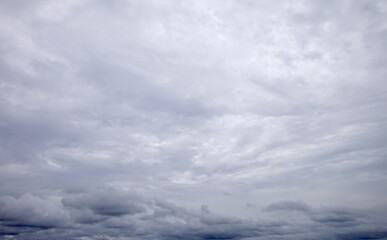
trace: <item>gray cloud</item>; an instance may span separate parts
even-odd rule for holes
[[[15,198],[10,196],[2,196],[0,199],[0,224],[3,232],[7,235],[11,233],[13,234],[17,234],[21,232],[33,232],[46,229],[61,228],[68,226],[70,223],[70,218],[69,214],[57,200],[53,199],[41,199],[40,197],[29,194],[25,194],[19,198]]]
[[[14,236],[18,239],[27,239],[34,236],[48,239],[54,235],[61,238],[76,239],[83,237],[98,239],[107,234],[114,239],[129,237],[136,239],[267,239],[305,239],[314,238],[347,239],[351,236],[355,239],[374,236],[375,239],[383,239],[385,235],[383,223],[372,215],[354,209],[344,208],[311,207],[300,201],[286,201],[273,203],[264,209],[265,211],[253,218],[240,218],[213,213],[207,206],[203,206],[199,209],[188,209],[163,200],[145,198],[137,193],[122,191],[104,186],[94,186],[89,190],[67,191],[61,203],[57,200],[46,200],[27,194],[19,198],[7,197],[2,197],[1,220],[1,228],[4,236]]]
[[[283,202],[278,202],[270,204],[269,206],[264,209],[267,211],[276,211],[280,210],[289,211],[299,211],[308,212],[310,208],[308,205],[300,201],[281,201]]]
[[[101,189],[94,189],[89,192],[83,192],[75,194],[71,194],[62,200],[63,205],[68,208],[74,210],[75,214],[80,215],[79,217],[83,218],[86,216],[82,211],[90,212],[90,210],[92,215],[96,215],[107,216],[111,217],[118,216],[116,217],[123,216],[129,214],[134,214],[144,212],[145,210],[144,206],[142,206],[139,200],[140,197],[135,194],[128,194],[117,192],[116,190],[109,188],[103,188]]]
[[[40,0],[32,2],[4,0],[0,4],[0,230],[4,238],[25,239],[343,239],[385,239],[386,211],[386,107],[386,3],[382,1],[277,1],[197,1],[188,3],[179,1],[118,1],[111,3],[97,0],[67,1]]]

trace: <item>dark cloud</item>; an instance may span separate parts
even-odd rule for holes
[[[350,226],[360,224],[356,221],[362,217],[358,216],[357,216],[352,213],[351,212],[344,209],[325,209],[321,211],[313,213],[311,216],[312,220],[317,222],[334,226],[338,227],[343,226]]]
[[[17,235],[20,233],[34,233],[37,231],[41,231],[54,228],[63,228],[69,226],[70,222],[70,217],[68,213],[59,202],[48,199],[41,199],[40,197],[29,194],[25,194],[19,198],[15,198],[10,196],[2,196],[0,199],[0,217],[1,233],[4,235]]]
[[[354,239],[352,240],[369,239],[387,239],[387,232],[385,231],[374,230],[372,231],[362,231],[339,235],[337,239],[341,240]]]
[[[117,217],[145,212],[145,208],[141,202],[139,194],[133,193],[122,193],[112,188],[100,187],[100,188],[89,191],[70,195],[63,198],[62,202],[65,207],[72,210],[70,211],[82,222],[92,222],[105,219],[105,217]],[[89,214],[89,218],[85,217]]]
[[[48,239],[52,236],[70,239],[77,239],[84,237],[95,239],[108,235],[114,239],[129,237],[136,239],[275,239],[304,239],[315,238],[342,239],[372,237],[379,239],[385,238],[385,230],[375,230],[375,226],[371,224],[372,216],[346,208],[313,208],[299,201],[285,201],[270,204],[261,215],[256,218],[239,218],[213,213],[208,206],[202,206],[200,210],[188,209],[163,200],[153,200],[147,199],[137,193],[122,191],[104,186],[94,186],[91,190],[74,193],[68,193],[61,202],[50,200],[46,200],[27,194],[19,198],[7,197],[1,197],[1,227],[3,236],[16,236],[16,239],[25,239],[40,236],[44,239]],[[281,210],[281,214],[275,214]]]

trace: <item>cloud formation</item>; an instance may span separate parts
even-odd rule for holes
[[[187,209],[166,201],[157,199],[145,199],[136,193],[119,192],[115,189],[98,186],[105,191],[96,190],[67,193],[61,204],[48,199],[44,200],[28,194],[17,199],[9,197],[2,197],[1,219],[3,236],[14,237],[18,239],[42,238],[49,239],[54,236],[69,239],[80,239],[84,236],[88,239],[103,239],[107,238],[120,239],[308,239],[312,238],[331,239],[363,239],[367,238],[380,239],[385,239],[387,235],[381,222],[375,221],[374,216],[354,209],[342,208],[300,208],[308,205],[299,201],[286,201],[274,203],[267,207],[265,211],[253,218],[240,218],[213,213],[207,206],[203,206],[199,209]],[[103,198],[112,198],[112,202]],[[280,210],[280,214],[275,213]]]
[[[0,3],[0,238],[27,239],[378,239],[387,239],[386,199],[387,169],[386,80],[386,5],[385,1],[245,1],[133,1],[65,0],[11,1],[5,0]]]

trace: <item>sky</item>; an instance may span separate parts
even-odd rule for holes
[[[0,9],[0,239],[137,240],[193,240],[216,239],[249,240],[293,240],[313,239],[332,240],[387,239],[387,1],[381,0],[306,0],[302,1],[204,0],[183,1],[175,0],[117,0],[113,1],[93,0],[1,0]]]

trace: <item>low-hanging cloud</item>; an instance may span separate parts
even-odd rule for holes
[[[376,239],[383,239],[387,236],[381,227],[382,222],[374,221],[373,216],[355,209],[323,207],[312,207],[300,201],[286,201],[269,204],[262,213],[253,218],[241,218],[213,213],[207,206],[203,206],[199,209],[188,209],[163,200],[155,199],[148,199],[135,192],[129,191],[119,191],[110,187],[102,186],[94,186],[92,191],[68,192],[62,202],[46,200],[27,194],[19,198],[7,197],[2,197],[1,220],[1,227],[3,236],[14,236],[18,239],[28,239],[37,235],[46,240],[55,235],[61,238],[76,239],[83,237],[97,239],[101,236],[108,234],[114,239],[119,239],[123,237],[130,237],[134,239],[275,239],[304,239],[317,238],[342,239],[359,239],[369,237]],[[378,224],[374,225],[368,224],[373,221]],[[103,198],[110,197],[111,201]],[[278,210],[281,214],[276,214]]]

